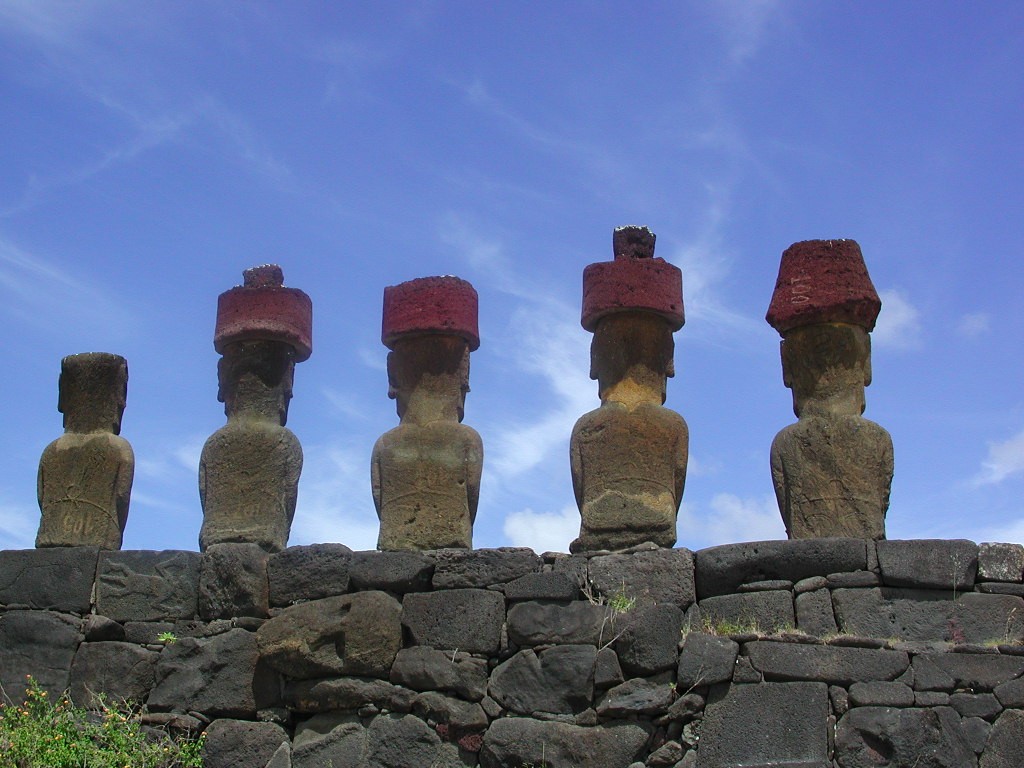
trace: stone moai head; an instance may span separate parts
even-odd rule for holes
[[[283,287],[283,271],[276,265],[262,265],[243,271],[244,283],[221,294],[219,298],[214,344],[216,350],[223,356],[218,365],[219,400],[224,403],[227,416],[244,414],[262,418],[276,418],[282,426],[286,423],[288,406],[292,392],[294,364],[306,360],[311,355],[312,307],[310,298],[301,290]]]
[[[420,278],[385,288],[382,327],[382,341],[390,350],[387,361],[389,397],[395,399],[398,416],[403,420],[463,419],[465,397],[469,390],[469,353],[479,348],[478,315],[478,295],[471,284],[454,276]]]
[[[583,305],[581,322],[584,328],[594,333],[591,349],[591,378],[597,380],[602,401],[606,400],[610,390],[628,379],[642,387],[660,391],[660,402],[665,402],[665,379],[674,376],[674,348],[673,335],[684,323],[681,270],[677,267],[654,256],[656,236],[647,227],[625,226],[616,229],[613,234],[614,261],[590,264],[583,272]]]
[[[794,411],[798,417],[825,414],[861,415],[865,409],[864,388],[871,383],[870,338],[881,304],[867,271],[859,246],[854,240],[814,240],[795,243],[783,253],[778,279],[766,319],[782,336],[781,349],[784,384],[793,391]]]
[[[103,431],[119,435],[127,394],[128,370],[125,358],[111,353],[82,353],[63,357],[59,382],[58,410],[63,414],[63,426],[67,432],[85,433]]]

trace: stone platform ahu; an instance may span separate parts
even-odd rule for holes
[[[465,395],[469,390],[469,354],[479,346],[477,293],[470,283],[453,276],[417,278],[385,289],[381,341],[391,350],[387,356],[388,394],[395,402],[401,424],[380,437],[373,448],[371,460],[371,480],[373,496],[380,523],[378,550],[423,550],[472,547],[472,530],[477,511],[483,456],[482,440],[476,431],[463,423]]]
[[[312,301],[303,291],[284,287],[282,269],[276,265],[260,265],[243,272],[244,284],[219,295],[214,345],[222,357],[218,364],[218,399],[224,403],[228,423],[208,438],[202,450],[199,472],[199,488],[204,517],[199,539],[201,551],[222,543],[252,543],[271,553],[286,548],[295,508],[303,458],[301,446],[295,435],[285,426],[292,389],[294,364],[308,359],[312,350]]]
[[[781,352],[784,384],[792,390],[794,409],[799,421],[779,432],[771,447],[771,472],[780,510],[790,539],[842,536],[883,540],[893,469],[893,445],[887,430],[861,416],[865,409],[864,388],[871,383],[870,335],[882,305],[868,274],[859,245],[851,239],[798,241],[783,253],[777,282],[766,319],[782,335]]]
[[[597,379],[601,406],[578,419],[569,442],[573,485],[582,520],[580,536],[570,544],[570,552],[625,549],[646,542],[669,548],[676,542],[676,518],[684,486],[688,455],[688,428],[680,414],[663,407],[666,397],[666,379],[674,375],[674,334],[684,323],[681,270],[654,255],[655,235],[646,227],[628,226],[615,229],[613,236],[614,261],[591,264],[583,272],[582,326],[594,334],[591,350],[591,379]]]

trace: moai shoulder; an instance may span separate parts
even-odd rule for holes
[[[120,549],[128,514],[134,470],[134,454],[128,441],[119,435],[126,399],[128,375],[126,360],[121,356],[104,353],[84,353],[63,358],[60,379],[58,408],[64,416],[65,434],[47,446],[40,459],[37,483],[41,520],[36,542],[37,547],[68,546],[97,546],[104,549]]]
[[[477,324],[477,294],[468,282],[448,276],[416,279],[385,289],[382,341],[390,349],[387,364],[390,397],[395,400],[401,424],[378,438],[371,455],[371,486],[380,523],[379,550],[423,550],[445,548],[471,548],[482,471],[483,445],[477,432],[463,423],[465,394],[469,391],[469,353],[480,345]]]
[[[220,295],[214,348],[223,355],[218,364],[219,400],[224,403],[227,423],[207,439],[200,460],[199,487],[204,516],[199,545],[204,552],[212,543],[255,543],[271,553],[286,548],[295,509],[303,458],[301,446],[296,436],[286,427],[295,363],[303,361],[311,355],[312,305],[305,292],[283,286],[283,276],[276,264],[246,270],[244,284]]]
[[[870,334],[881,305],[867,272],[859,246],[852,240],[798,242],[785,251],[767,320],[782,334],[781,351],[784,385],[791,389],[798,422],[780,431],[771,447],[771,471],[780,511],[790,539],[838,536],[883,539],[893,468],[892,440],[885,429],[861,416],[865,408],[864,389],[872,382]]]
[[[572,552],[622,549],[649,541],[667,548],[676,542],[676,518],[684,487],[688,453],[688,429],[682,416],[664,406],[667,378],[674,375],[674,332],[683,325],[681,273],[677,267],[653,256],[655,236],[644,227],[617,228],[613,237],[614,261],[592,264],[585,269],[582,325],[594,334],[591,350],[591,378],[598,380],[601,406],[578,419],[570,440],[570,463],[576,500],[581,513],[581,535],[569,545]]]

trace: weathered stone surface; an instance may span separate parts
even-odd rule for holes
[[[346,677],[315,680],[302,680],[286,683],[283,698],[288,707],[300,713],[325,712],[335,710],[354,711],[366,706],[374,706],[381,710],[410,712],[416,696],[414,691],[379,680]]]
[[[349,588],[349,569],[353,552],[346,546],[337,542],[290,547],[270,557],[267,565],[269,584],[269,600],[271,606],[285,606],[303,600],[312,600],[346,593]]]
[[[867,546],[864,540],[850,538],[832,538],[782,541],[769,541],[716,546],[699,551],[695,554],[697,595],[700,599],[734,593],[741,584],[772,579],[784,579],[795,582],[814,576],[826,576],[832,573],[865,569],[867,564]]]
[[[417,691],[448,691],[470,701],[481,701],[487,689],[488,668],[486,660],[461,652],[451,653],[418,646],[399,650],[391,669],[390,682]]]
[[[882,585],[881,577],[875,572],[868,570],[860,570],[850,572],[829,574],[826,579],[828,587],[832,589],[843,588],[873,587]],[[872,552],[875,547],[871,547]]]
[[[582,518],[580,536],[569,545],[570,552],[623,549],[650,541],[661,547],[673,547],[676,540],[676,517],[684,486],[688,454],[688,427],[680,414],[664,407],[666,378],[674,374],[672,327],[656,314],[629,311],[608,315],[597,323],[591,350],[591,376],[598,380],[601,406],[579,418],[570,437],[570,463],[575,493]]]
[[[1017,710],[1006,710],[994,724],[985,747],[985,751],[980,762],[980,768],[1019,768],[1021,759],[1021,746],[1024,742],[1024,712]]]
[[[968,592],[959,594],[942,590],[876,588],[833,590],[832,596],[839,627],[842,632],[869,637],[894,637],[914,641],[947,641],[961,643],[981,643],[1005,637],[1015,638],[1024,633],[1024,599],[1014,596]]]
[[[515,604],[509,609],[507,629],[510,642],[520,646],[531,646],[551,644],[594,644],[609,641],[614,634],[609,625],[612,611],[607,607],[583,601],[577,601],[566,605],[537,602],[527,602]]]
[[[291,757],[294,768],[315,768],[360,765],[365,749],[366,736],[365,729],[358,721],[345,716],[345,720],[321,733],[312,734],[307,730],[297,730]],[[336,719],[335,712],[328,715],[319,715],[311,719],[310,723],[322,717]],[[327,728],[331,723],[324,723],[322,727]],[[304,724],[300,724],[299,728],[303,728]]]
[[[94,546],[106,549],[119,549],[128,515],[135,460],[131,445],[119,435],[127,393],[128,369],[124,357],[106,353],[85,353],[66,357],[62,361],[59,390],[58,410],[64,414],[65,434],[45,447],[39,463],[37,494],[42,515],[36,542],[36,547]]]
[[[992,724],[978,717],[967,717],[962,719],[961,724],[966,739],[970,747],[975,753],[980,755],[984,748],[991,730]]]
[[[416,552],[389,552],[367,551],[353,553],[350,569],[351,588],[357,590],[369,590],[376,589],[401,594],[416,592],[429,591],[435,566],[432,558]]]
[[[119,642],[86,642],[79,646],[70,670],[70,690],[72,699],[77,705],[92,708],[100,708],[95,696],[104,695],[107,701],[144,703],[155,682],[155,667],[160,654],[131,643]]]
[[[978,545],[966,540],[889,540],[877,542],[877,552],[883,583],[888,586],[939,589],[968,590],[973,587],[977,571],[978,557]]]
[[[401,623],[408,631],[413,643],[445,650],[461,650],[466,652],[493,655],[500,645],[501,631],[505,618],[504,598],[500,593],[475,589],[459,589],[433,593],[412,593],[404,595]]]
[[[227,719],[219,719],[211,723],[204,732],[205,736],[202,752],[203,764],[204,768],[240,768],[244,766],[262,768],[270,761],[281,746],[289,740],[287,734],[281,726],[268,722],[255,722]]]
[[[484,448],[477,432],[462,423],[469,376],[469,354],[479,342],[476,332],[477,295],[471,285],[455,276],[421,278],[386,288],[382,340],[391,351],[387,359],[389,397],[395,400],[401,424],[380,437],[372,450],[371,483],[376,510],[381,521],[378,550],[426,550],[472,547],[472,528],[478,501]],[[461,319],[472,319],[473,331],[466,323],[448,324],[456,315]],[[424,333],[420,322],[440,324]],[[411,325],[403,319],[417,318]]]
[[[283,272],[280,266],[266,263],[243,271],[243,285],[235,287],[219,295],[213,347],[220,353],[225,354],[231,344],[256,339],[279,342],[291,348],[294,359],[298,362],[308,359],[312,351],[312,301],[302,290],[283,287]]]
[[[106,617],[95,614],[90,614],[83,620],[82,631],[87,642],[115,641],[123,641],[127,638],[124,626]]]
[[[841,768],[875,768],[879,766],[914,766],[918,768],[971,768],[977,765],[977,760],[955,711],[947,707],[923,709],[897,709],[882,707],[857,707],[849,711],[838,721],[836,735],[836,760]]]
[[[269,608],[269,588],[267,570],[269,555],[256,544],[216,544],[207,548],[201,563],[198,602],[199,616],[204,619],[231,618],[243,616],[254,617],[267,617]]]
[[[283,742],[274,753],[271,758],[266,764],[265,768],[292,768],[292,759],[291,761],[292,749],[289,742]]]
[[[433,691],[419,693],[413,703],[413,713],[428,722],[446,725],[450,736],[459,736],[471,732],[480,732],[487,728],[488,718],[481,705],[475,702],[468,702]]]
[[[604,647],[598,651],[595,663],[594,684],[596,688],[604,689],[623,682],[625,678],[616,653],[610,647]]]
[[[665,713],[676,698],[674,689],[668,675],[659,675],[652,679],[634,678],[612,688],[605,693],[596,707],[599,716],[603,718],[627,718],[640,715],[647,716],[657,716]]]
[[[828,764],[826,731],[824,726],[828,715],[828,688],[822,683],[798,683],[767,683],[756,685],[735,685],[715,689],[708,703],[700,737],[700,745],[697,755],[697,768],[732,768],[737,765],[750,766],[789,765],[822,768]]]
[[[522,715],[528,715],[538,712],[576,714],[591,706],[594,684],[594,670],[597,651],[592,645],[561,645],[536,653],[530,649],[520,651],[495,669],[490,677],[489,694],[504,707]]]
[[[504,585],[502,589],[508,601],[546,600],[567,602],[579,598],[580,594],[580,588],[576,580],[561,572],[548,571],[548,572],[526,574],[511,581]]]
[[[645,676],[674,668],[678,660],[678,644],[683,621],[683,612],[673,604],[656,604],[643,608],[635,608],[615,618],[615,630],[618,636],[613,644],[622,667],[628,676]]]
[[[94,547],[62,547],[33,550],[0,550],[0,604],[20,603],[36,609],[85,614],[89,612],[92,588],[96,573],[99,551]]]
[[[831,596],[828,590],[821,589],[796,595],[795,600],[796,628],[812,636],[823,637],[834,634],[838,631],[834,614]]]
[[[1002,710],[1002,705],[992,693],[981,693],[977,694],[971,693],[958,692],[951,695],[949,703],[963,718],[977,717],[975,718],[994,719]]]
[[[156,670],[156,684],[149,698],[148,705],[152,710],[199,711],[209,716],[253,719],[257,709],[271,705],[276,684],[257,668],[258,652],[255,635],[244,630],[235,629],[209,638],[182,638],[162,651]]]
[[[199,553],[173,550],[157,551],[138,550],[121,552],[100,552],[96,590],[97,611],[117,621],[155,621],[163,619],[188,619],[196,617],[201,557]]]
[[[725,637],[719,637],[699,632],[690,632],[686,636],[680,656],[677,671],[677,686],[682,692],[698,687],[732,680],[739,644]]]
[[[435,569],[432,582],[434,589],[483,588],[512,581],[528,574],[540,575],[542,564],[541,558],[528,548],[505,547],[494,549],[471,550],[455,549],[440,550],[432,553],[435,563]]]
[[[914,692],[908,685],[898,682],[874,681],[855,683],[849,688],[849,701],[853,706],[911,707],[915,702]]]
[[[721,627],[732,628],[726,631],[755,632],[771,633],[776,631],[794,628],[796,623],[792,595],[789,591],[743,593],[706,598],[699,603],[702,623],[716,630]]]
[[[758,641],[745,644],[744,650],[755,668],[764,674],[766,680],[790,681],[815,680],[847,686],[856,682],[866,682],[878,680],[894,680],[906,671],[910,663],[908,655],[901,651],[881,650]]]
[[[967,689],[975,691],[991,691],[997,686],[1024,674],[1024,657],[1015,657],[1002,655],[929,653],[914,656],[915,682],[915,689]],[[927,668],[936,668],[950,679],[951,685],[939,685],[932,675],[926,673]]]
[[[325,765],[334,768],[465,768],[455,745],[442,742],[438,735],[417,717],[409,715],[382,715],[374,718],[366,729],[357,722],[342,722],[319,738],[296,740],[291,763],[296,768],[320,768]]]
[[[977,577],[979,581],[1014,582],[1021,582],[1024,577],[1024,545],[1013,543],[983,543],[979,545]]]
[[[693,552],[680,548],[640,552],[628,555],[604,555],[591,558],[588,565],[588,578],[597,594],[609,599],[617,595],[636,600],[637,607],[652,603],[670,603],[685,611],[695,600]]]
[[[11,701],[19,704],[23,701],[26,687],[26,675],[31,675],[54,699],[68,687],[69,673],[76,650],[82,639],[80,632],[80,621],[61,614],[41,611],[10,611],[0,615],[0,688]]]
[[[648,731],[638,723],[605,724],[601,729],[584,727],[556,722],[543,722],[527,718],[501,718],[493,723],[485,735],[483,746],[479,756],[481,768],[505,768],[524,765],[583,766],[590,768],[623,768],[641,755],[648,739]]]
[[[1024,678],[1019,677],[997,685],[994,689],[994,693],[1002,705],[1007,708],[1024,708]]]
[[[402,645],[401,606],[394,598],[384,592],[372,591],[330,597],[291,606],[262,625],[257,633],[261,658],[270,666],[290,678],[306,679],[336,675],[388,678],[395,657]]]

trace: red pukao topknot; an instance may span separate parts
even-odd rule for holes
[[[778,277],[766,319],[782,336],[792,328],[821,323],[844,323],[860,326],[869,332],[873,329],[881,307],[881,301],[871,281],[858,243],[851,239],[811,240],[794,243],[782,255]]]
[[[586,330],[593,332],[601,318],[613,313],[627,311],[638,311],[654,313],[665,319],[675,331],[682,327],[684,320],[681,272],[679,268],[653,255],[656,237],[647,227],[626,226],[615,229],[613,235],[614,261],[593,263],[585,268],[583,274],[583,297],[581,323]]]
[[[448,275],[415,279],[384,288],[382,328],[382,343],[390,349],[398,338],[411,335],[432,334],[447,334],[460,336],[468,342],[471,351],[476,350],[480,343],[478,325],[478,294],[470,283],[457,277]]]
[[[243,271],[244,283],[219,295],[214,343],[215,349],[222,354],[228,344],[241,341],[280,341],[291,345],[295,351],[297,363],[308,359],[312,350],[312,302],[302,290],[283,287],[283,273],[279,265],[261,265]]]

